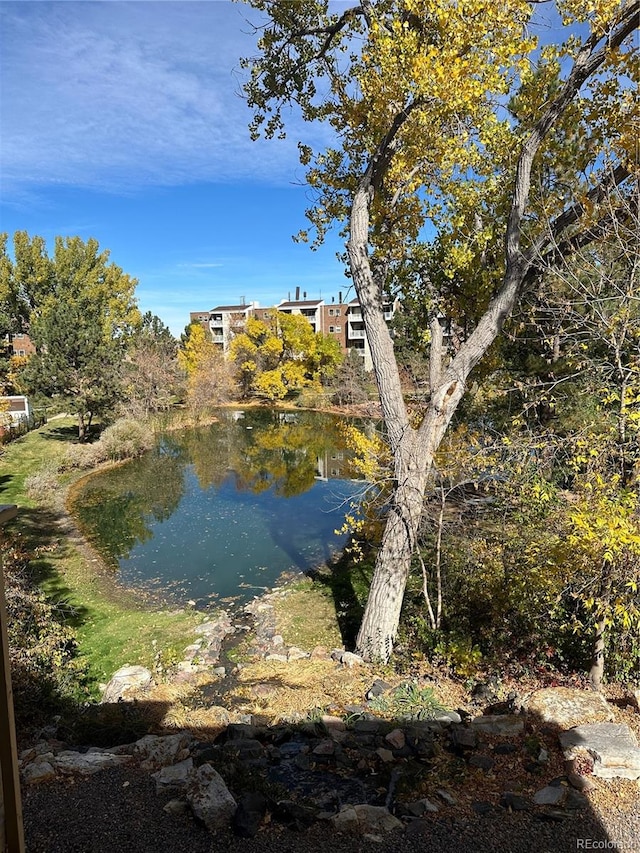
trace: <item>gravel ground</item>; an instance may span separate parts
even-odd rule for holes
[[[306,832],[298,833],[277,825],[268,826],[253,839],[242,839],[224,832],[214,836],[190,817],[173,817],[162,811],[168,796],[156,796],[154,781],[136,766],[100,772],[91,777],[69,779],[32,787],[23,792],[23,806],[27,853],[202,853],[327,853],[370,853],[372,849],[381,853],[548,853],[566,853],[579,849],[640,850],[640,798],[624,798],[624,808],[616,808],[615,801],[600,818],[592,808],[558,822],[544,822],[528,814],[499,812],[467,821],[454,816],[447,819],[414,822],[405,832],[391,834],[380,840],[334,834],[326,825],[317,824]]]

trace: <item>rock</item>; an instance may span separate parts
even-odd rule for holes
[[[440,711],[435,713],[432,719],[436,722],[444,726],[455,724],[460,724],[462,721],[460,714],[455,711]]]
[[[311,660],[324,660],[328,658],[329,654],[327,648],[323,646],[319,645],[315,646],[310,655]]]
[[[223,780],[215,769],[208,764],[202,764],[191,776],[187,789],[187,799],[195,816],[204,822],[209,832],[224,828],[229,824],[235,813],[237,804]]]
[[[385,741],[394,749],[403,749],[406,743],[405,733],[401,729],[397,728],[389,732],[385,737]]]
[[[490,771],[494,766],[495,762],[491,757],[483,755],[472,755],[469,759],[469,765],[486,771]]]
[[[264,748],[258,740],[251,738],[244,738],[240,739],[233,739],[226,742],[222,749],[224,756],[232,760],[236,758],[243,762],[255,760],[264,757]]]
[[[172,799],[163,806],[163,811],[173,816],[179,817],[185,815],[188,811],[189,807],[186,801],[178,799]]]
[[[289,662],[297,660],[306,659],[310,658],[310,654],[303,650],[293,646],[288,649],[287,658]]]
[[[566,788],[561,785],[554,786],[550,785],[537,791],[534,795],[533,800],[536,805],[546,805],[555,806],[560,804],[564,799],[566,795]]]
[[[356,654],[349,652],[344,652],[340,659],[340,663],[349,668],[351,668],[356,665],[363,665],[364,661],[362,657]]]
[[[267,809],[267,800],[260,792],[248,792],[241,795],[238,802],[238,806],[233,818],[232,825],[234,830],[239,836],[247,838],[255,836],[258,832],[261,824],[265,817]]]
[[[272,653],[267,654],[265,659],[268,661],[276,661],[284,663],[288,663],[288,658],[286,654]]]
[[[590,723],[573,728],[561,733],[559,737],[566,759],[572,760],[585,752],[594,759],[593,775],[602,778],[613,778],[640,779],[640,749],[633,731],[626,724],[604,723]]]
[[[105,689],[101,702],[103,704],[121,701],[130,701],[138,695],[149,689],[153,682],[152,672],[144,667],[140,666],[126,666],[119,669],[111,678]]]
[[[438,805],[425,798],[421,799],[410,803],[408,803],[406,807],[410,814],[416,817],[420,817],[427,813],[436,813],[440,810]]]
[[[141,767],[145,770],[154,770],[183,761],[189,756],[189,750],[193,740],[191,733],[186,731],[171,735],[165,736],[147,735],[137,741],[134,746],[134,754],[142,758]]]
[[[519,746],[515,744],[509,743],[504,743],[495,745],[493,750],[495,754],[499,755],[503,755],[512,754],[519,751]]]
[[[440,798],[446,805],[453,806],[457,804],[456,800],[449,792],[444,789],[437,789],[436,793]]]
[[[55,778],[55,771],[52,765],[49,761],[44,760],[34,762],[26,765],[22,770],[22,779],[28,784],[36,784],[41,782],[48,781]]]
[[[180,792],[185,790],[191,774],[193,770],[193,759],[190,757],[175,764],[164,767],[152,775],[156,782],[156,793],[159,794],[167,791],[176,792]]]
[[[521,796],[512,792],[506,792],[501,795],[499,805],[510,811],[525,811],[529,809],[529,804],[527,800]]]
[[[346,833],[357,833],[359,830],[359,821],[358,816],[353,806],[347,805],[342,808],[331,820],[332,825],[336,831]]]
[[[451,727],[451,742],[453,746],[459,750],[472,750],[477,748],[478,742],[477,732],[474,730],[461,725]]]
[[[471,726],[474,730],[488,734],[509,737],[518,735],[524,731],[524,717],[519,715],[482,715],[474,718],[471,722]]]
[[[312,751],[314,755],[321,756],[331,756],[335,754],[336,745],[332,739],[328,738],[322,740]]]
[[[602,721],[610,721],[614,719],[612,711],[606,700],[600,693],[563,687],[556,687],[542,689],[534,692],[525,704],[527,713],[538,718],[543,723],[552,724],[564,729],[587,723]]]
[[[382,695],[392,689],[392,685],[380,679],[376,679],[365,695],[365,698],[369,701]]]
[[[332,733],[346,731],[346,725],[344,721],[341,717],[338,717],[327,714],[322,716],[320,721],[326,730]]]
[[[403,827],[402,823],[384,807],[380,807],[366,804],[358,804],[353,807],[356,814],[360,830],[364,832],[388,832]]]
[[[63,772],[79,773],[83,775],[91,775],[104,769],[123,765],[131,761],[131,755],[115,755],[111,753],[80,753],[66,749],[54,757],[52,763],[56,770]]]
[[[376,750],[376,753],[382,761],[384,763],[389,763],[394,761],[394,755],[392,750],[386,749],[381,747]]]

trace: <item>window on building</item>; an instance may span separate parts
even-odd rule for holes
[[[341,310],[339,309],[335,309],[335,316],[340,316],[341,314]]]
[[[328,312],[329,314],[329,316],[334,316],[334,309],[330,308]]]
[[[336,326],[335,328],[335,332],[337,333],[341,333],[342,331],[342,327],[340,326]]]
[[[334,333],[335,330],[334,326],[330,325],[329,327],[329,331],[330,333]]]

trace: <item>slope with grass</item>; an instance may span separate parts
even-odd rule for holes
[[[176,659],[203,615],[192,611],[173,611],[159,608],[139,593],[119,586],[116,578],[82,538],[65,509],[65,498],[68,488],[82,475],[76,471],[57,475],[56,470],[71,447],[76,445],[77,430],[71,418],[58,418],[7,446],[0,458],[0,503],[16,503],[19,509],[18,517],[4,532],[5,537],[18,541],[32,556],[30,567],[32,576],[56,607],[57,613],[75,630],[80,654],[88,670],[90,692],[97,696],[98,684],[108,679],[114,670],[125,664],[141,664],[152,668],[166,665]],[[24,485],[40,473],[47,486],[37,496]],[[58,488],[50,489],[52,476]]]

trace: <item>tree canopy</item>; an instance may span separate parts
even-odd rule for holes
[[[474,371],[529,288],[542,282],[572,253],[604,236],[624,218],[638,177],[632,117],[638,55],[633,40],[640,5],[632,0],[558,0],[544,9],[554,22],[552,39],[540,41],[535,37],[537,3],[518,0],[497,4],[482,0],[368,0],[333,13],[326,0],[303,0],[297,4],[252,0],[266,21],[258,28],[258,55],[244,62],[252,73],[245,90],[254,112],[253,135],[284,135],[286,111],[294,104],[305,120],[328,123],[335,142],[322,152],[299,147],[317,203],[307,212],[318,241],[336,222],[346,233],[348,269],[361,305],[393,461],[391,498],[371,588],[357,647],[370,658],[389,658],[435,455]],[[409,412],[404,400],[392,340],[383,318],[382,301],[391,292],[409,289],[424,318],[422,333],[430,351],[430,394],[421,413]],[[455,347],[444,351],[442,317],[457,324]]]
[[[14,234],[14,261],[8,256],[5,237],[0,258],[2,273],[2,298],[10,316],[11,331],[27,330],[37,349],[37,354],[29,359],[19,377],[20,385],[29,393],[40,393],[64,397],[69,409],[77,414],[81,441],[85,438],[93,416],[111,410],[121,389],[120,368],[128,341],[141,320],[134,294],[137,282],[109,259],[109,251],[101,251],[98,243],[93,237],[85,242],[79,237],[56,237],[53,256],[49,256],[45,242],[41,237],[30,238],[26,231]]]

